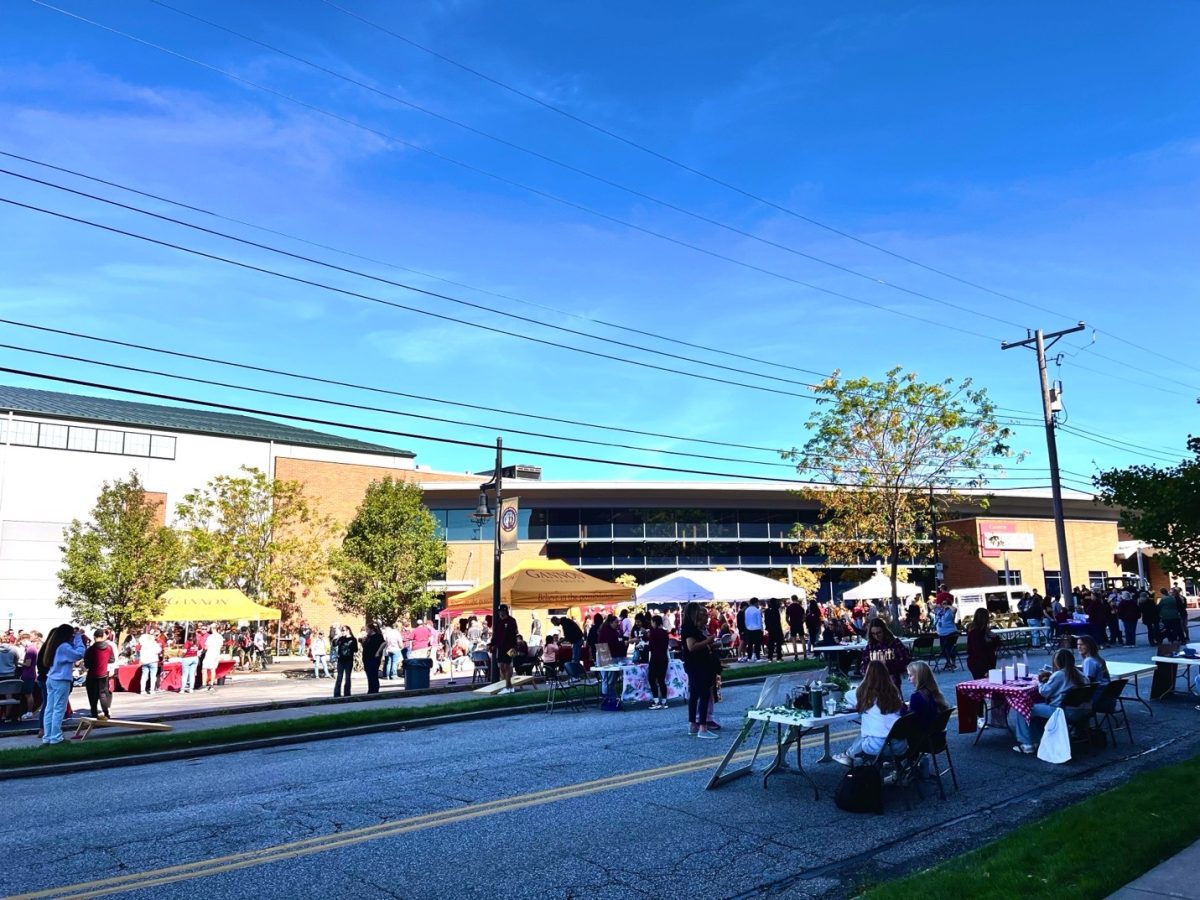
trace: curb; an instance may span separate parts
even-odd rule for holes
[[[414,718],[407,720],[293,734],[139,754],[6,769],[0,769],[0,782],[18,779],[62,775],[147,764],[194,759],[202,757],[364,735],[505,717],[544,710],[544,705],[539,702],[521,706]],[[772,676],[764,675],[726,681],[723,685],[730,687],[758,684]]]

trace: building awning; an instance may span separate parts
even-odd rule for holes
[[[280,610],[259,604],[237,589],[170,589],[161,596],[166,604],[158,617],[160,621],[180,622],[211,621],[252,621],[279,620],[281,616]]]

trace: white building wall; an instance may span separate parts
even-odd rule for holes
[[[272,476],[274,456],[412,469],[414,464],[409,457],[302,447],[248,439],[179,433],[122,426],[94,426],[138,434],[175,436],[175,459],[163,459],[17,445],[5,441],[0,448],[0,627],[37,628],[43,632],[69,618],[68,611],[56,606],[63,530],[74,518],[86,521],[104,482],[126,477],[136,469],[147,491],[165,494],[168,523],[172,520],[175,506],[183,496],[221,474],[236,475],[242,466],[255,467]],[[49,417],[18,416],[17,421],[56,422]],[[88,423],[70,423],[90,427]]]

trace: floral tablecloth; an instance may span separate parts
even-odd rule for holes
[[[1038,682],[1034,677],[1002,684],[994,683],[985,678],[959,683],[956,687],[959,727],[959,733],[972,733],[976,731],[981,704],[986,698],[991,697],[993,717],[1001,722],[1011,707],[1027,721],[1031,721],[1033,705],[1041,701]]]
[[[649,686],[647,664],[628,664],[601,668],[593,671],[615,673],[619,670],[622,685],[620,697],[621,701],[637,701],[648,702],[653,699]],[[674,659],[669,661],[666,678],[668,700],[687,696],[687,680],[682,661]]]

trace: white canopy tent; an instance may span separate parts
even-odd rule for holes
[[[788,598],[794,594],[803,599],[807,595],[803,589],[743,570],[680,570],[655,580],[637,589],[636,597],[639,602],[647,603],[728,602],[746,601],[755,597],[763,600]]]
[[[882,573],[876,573],[869,580],[842,594],[843,600],[890,600],[892,596],[892,586],[890,577]],[[921,593],[921,587],[898,581],[896,585],[896,597],[901,598],[910,598]]]

